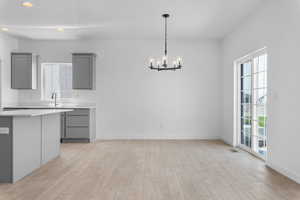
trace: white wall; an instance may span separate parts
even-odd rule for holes
[[[109,40],[103,41],[99,40],[85,41],[35,41],[21,40],[20,45],[20,50],[39,52],[42,61],[49,62],[71,62],[71,52],[93,52],[98,54],[97,63],[97,87],[96,92],[77,92],[77,99],[84,101],[85,99],[95,101],[97,105],[97,138],[102,139],[120,139],[124,138],[135,139],[186,139],[191,138],[208,139],[220,137],[221,110],[221,75],[220,46],[218,41],[170,41],[170,55],[176,56],[181,55],[184,59],[184,70],[175,72],[158,72],[147,69],[149,55],[156,57],[163,55],[163,41],[149,40]],[[39,100],[40,91],[32,92],[20,91],[20,101],[35,101]]]
[[[12,90],[11,87],[11,58],[10,53],[17,50],[18,48],[18,43],[17,39],[14,38],[2,33],[0,33],[0,83],[0,107],[8,102],[17,102],[18,100],[18,91],[16,90]]]
[[[300,182],[300,161],[299,157],[300,153],[299,143],[300,139],[299,128],[299,118],[300,108],[299,104],[300,100],[299,80],[300,68],[299,64],[300,46],[300,28],[299,24],[300,14],[300,0],[278,0],[276,1],[268,1],[252,16],[232,33],[224,39],[223,45],[223,125],[222,138],[228,143],[233,144],[233,102],[234,86],[233,82],[234,78],[233,65],[234,60],[239,58],[253,51],[266,46],[268,50],[269,61],[268,80],[269,93],[268,102],[268,156],[267,161],[268,165],[278,170],[292,178]]]
[[[103,44],[104,50],[103,61],[99,63],[97,100],[99,104],[97,113],[99,125],[97,130],[101,138],[163,138],[167,139],[194,138],[208,139],[213,138],[219,138],[220,128],[218,125],[220,122],[220,77],[220,50],[219,43],[214,41],[170,41],[170,55],[181,55],[184,59],[184,70],[175,72],[162,72],[152,71],[146,68],[149,55],[157,57],[162,55],[162,41],[110,41]]]

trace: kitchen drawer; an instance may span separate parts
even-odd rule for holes
[[[69,138],[89,138],[89,128],[87,127],[67,127],[66,130],[66,137]]]
[[[12,117],[6,116],[2,117],[4,116],[0,117],[0,127],[9,127],[9,124],[13,123],[12,122]]]
[[[89,116],[87,115],[69,115],[71,116],[67,116],[66,120],[66,124],[67,126],[76,127],[80,127],[84,126],[88,127],[89,125]]]
[[[89,115],[89,109],[76,109],[76,110],[69,112],[67,112],[68,117],[69,116],[76,115]]]

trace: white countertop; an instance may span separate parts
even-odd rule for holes
[[[20,104],[4,105],[3,108],[8,109],[23,109],[21,108],[28,109],[69,109],[92,108],[96,108],[96,106],[95,104],[87,103],[57,103],[59,104],[55,107],[53,104],[47,103],[49,104],[41,103],[26,103],[22,104],[22,103]]]
[[[19,109],[21,110],[2,111],[0,111],[0,116],[4,116],[27,117],[31,117],[45,115],[52,114],[56,114],[64,112],[69,112],[74,110],[70,109],[29,109],[23,110]]]

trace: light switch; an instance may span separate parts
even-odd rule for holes
[[[9,128],[7,127],[0,127],[0,134],[8,135],[9,133]]]

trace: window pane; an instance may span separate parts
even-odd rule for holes
[[[267,73],[265,72],[261,72],[254,74],[254,75],[253,79],[254,77],[253,85],[254,83],[253,87],[256,88],[262,88],[267,87]]]
[[[259,66],[258,71],[266,71],[267,69],[267,54],[265,54],[260,56],[259,57]]]
[[[58,98],[71,98],[72,96],[72,64],[70,63],[43,63],[42,65],[43,79],[43,98],[47,100],[51,98],[53,92],[57,93]]]
[[[265,71],[267,71],[267,54],[263,54],[263,55],[254,58],[254,73]]]
[[[248,91],[242,91],[241,94],[241,102],[244,103],[251,103],[251,91],[250,90]]]
[[[243,104],[241,107],[241,117],[244,118],[251,118],[251,104]]]
[[[262,120],[261,123],[265,123],[264,122],[266,118],[266,108],[265,104],[255,104],[257,105],[253,105],[253,115],[255,116],[253,116],[255,120],[260,121],[258,120]]]
[[[260,120],[258,121],[253,121],[252,124],[254,131],[253,135],[259,137],[265,137],[267,136],[266,129],[266,118],[264,117],[265,118],[260,118]]]
[[[61,90],[59,90],[61,98],[68,98],[72,97],[72,65],[68,64],[60,64],[59,69],[59,89]]]
[[[266,138],[264,137],[257,137],[256,136],[252,137],[253,139],[253,145],[254,143],[253,149],[255,152],[264,157],[266,156],[267,148]]]
[[[267,99],[266,92],[267,92],[266,89],[254,89],[253,93],[254,97],[254,104],[266,104]]]
[[[244,77],[242,78],[241,79],[241,90],[251,90],[251,77]]]
[[[244,144],[249,147],[251,146],[251,120],[249,119],[241,119],[241,144]]]
[[[249,62],[247,63],[241,64],[241,76],[250,76],[251,74],[251,63]]]
[[[245,142],[244,137],[245,139],[244,132],[242,130],[241,133],[240,144],[245,144]]]

